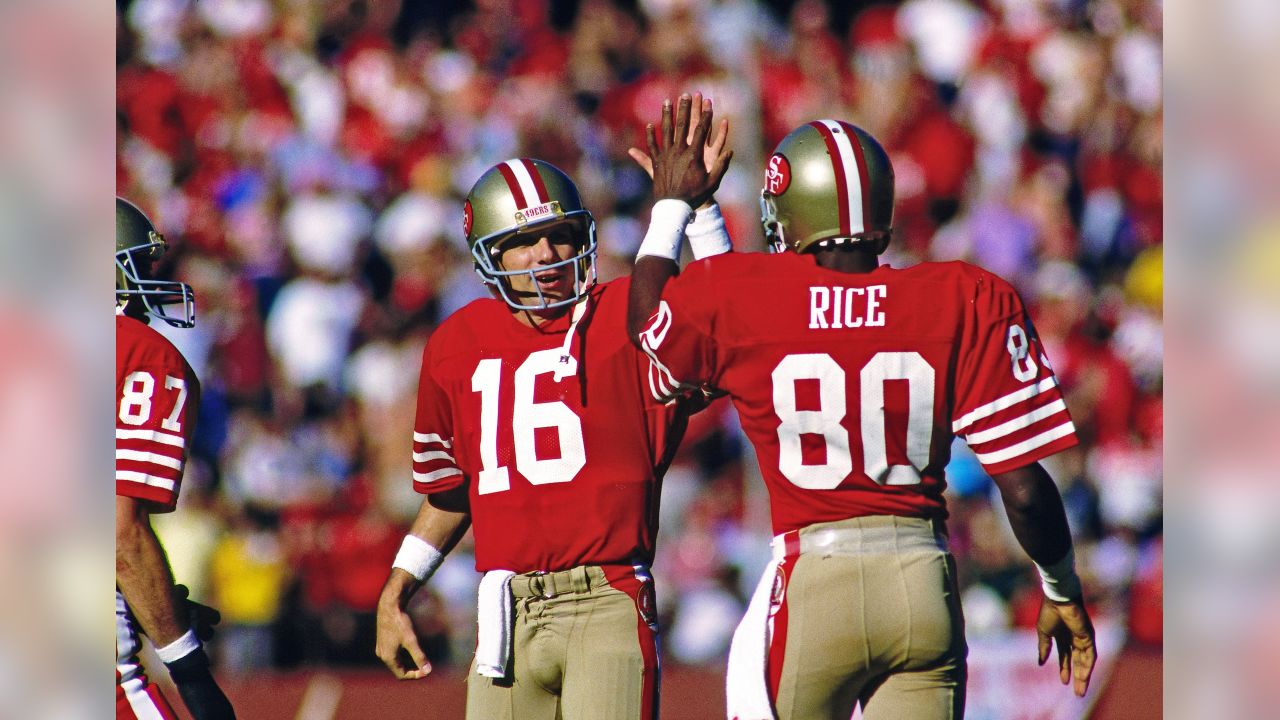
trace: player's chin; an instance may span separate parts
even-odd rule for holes
[[[569,297],[568,289],[556,288],[542,288],[540,285],[538,290],[513,290],[512,294],[516,302],[528,306],[536,306],[540,304],[550,305],[561,301]]]

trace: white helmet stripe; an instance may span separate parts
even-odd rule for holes
[[[845,184],[850,220],[850,230],[853,235],[866,231],[863,211],[863,193],[858,162],[858,156],[851,144],[856,141],[836,120],[823,119],[818,121],[830,131],[839,154],[845,177]]]
[[[540,195],[534,181],[524,163],[517,159],[505,161],[504,165],[509,169],[517,182],[526,204],[519,208],[523,209],[546,202]]]

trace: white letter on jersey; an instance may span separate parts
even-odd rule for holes
[[[647,348],[655,350],[662,344],[672,325],[672,313],[668,304],[664,301],[660,301],[658,308],[651,320],[647,329],[642,332],[642,337]]]
[[[883,298],[887,296],[887,286],[883,285],[875,285],[867,287],[867,297],[866,324],[868,327],[885,326],[885,316],[883,312],[878,310],[879,304],[878,298]]]
[[[481,495],[508,490],[510,486],[509,472],[507,467],[499,465],[497,447],[499,401],[499,392],[501,380],[501,359],[490,358],[479,361],[472,378],[472,391],[481,393],[480,450],[482,468],[478,475],[477,492]]]
[[[932,437],[935,379],[935,370],[917,352],[879,352],[861,370],[862,437],[864,456],[864,471],[872,480],[883,485],[910,485],[922,482],[919,471],[928,465]],[[884,383],[888,380],[908,380],[908,411],[906,449],[909,465],[888,465],[884,409]]]
[[[1018,324],[1010,325],[1008,336],[1007,349],[1011,356],[1013,374],[1018,381],[1027,382],[1035,378],[1038,369],[1034,357],[1029,353],[1030,343],[1024,330]]]
[[[536,376],[554,372],[561,353],[560,347],[533,352],[515,372],[515,399],[512,423],[517,469],[530,482],[537,485],[571,481],[585,465],[585,447],[580,419],[569,406],[560,401],[534,402]],[[559,440],[560,458],[538,459],[535,448],[535,431],[544,427],[555,428]]]
[[[120,399],[118,417],[122,422],[132,425],[142,425],[149,419],[151,412],[151,402],[154,391],[154,377],[147,371],[135,371],[125,378],[122,395]]]
[[[853,295],[865,295],[865,288],[847,288],[845,291],[845,307],[844,311],[845,319],[845,325],[850,328],[855,328],[863,326],[863,317],[855,317]]]
[[[824,316],[830,307],[830,290],[825,287],[810,287],[810,314],[809,329],[826,329],[830,326]]]
[[[781,422],[778,428],[779,448],[779,470],[786,478],[799,487],[812,490],[835,489],[852,471],[848,431],[840,424],[846,414],[846,373],[828,354],[793,354],[783,358],[772,373],[774,409]],[[807,465],[803,463],[801,434],[822,434],[826,450],[826,459],[822,465]],[[817,380],[820,403],[819,410],[796,410],[796,382],[803,379]]]

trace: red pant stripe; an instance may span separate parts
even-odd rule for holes
[[[788,554],[778,565],[777,573],[780,580],[775,579],[774,597],[771,602],[769,623],[771,628],[767,662],[768,689],[771,703],[776,713],[777,702],[785,655],[787,639],[788,607],[787,586],[791,572],[795,566],[798,556],[790,553],[790,543],[788,543]],[[778,582],[781,582],[781,598],[778,597]],[[777,602],[776,608],[772,602]]]
[[[644,664],[641,713],[642,720],[658,720],[661,669],[657,649],[657,636],[656,627],[650,626],[645,617],[646,613],[642,609],[647,604],[649,608],[648,613],[653,616],[656,612],[652,588],[652,578],[647,579],[648,589],[645,588],[646,583],[636,576],[638,571],[627,567],[603,566],[608,581],[611,586],[627,594],[635,602],[637,618],[637,638]]]

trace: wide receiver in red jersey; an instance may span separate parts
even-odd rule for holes
[[[141,631],[150,637],[195,720],[224,720],[234,718],[232,707],[214,679],[201,644],[216,621],[215,611],[186,599],[186,587],[175,586],[172,571],[150,521],[150,514],[174,510],[199,398],[199,383],[188,363],[169,341],[146,324],[152,315],[180,328],[194,325],[194,306],[191,288],[180,282],[151,280],[151,265],[166,249],[165,241],[142,211],[127,201],[116,197],[116,495],[116,626],[117,632],[116,717],[143,720],[178,718],[157,687],[148,680],[138,659]],[[182,315],[170,315],[167,310],[172,304],[182,307]]]
[[[1058,645],[1060,677],[1083,696],[1095,662],[1094,634],[1074,567],[1072,544],[1059,492],[1037,461],[1078,442],[1056,379],[1017,292],[1004,280],[966,263],[926,263],[899,270],[877,262],[890,240],[894,179],[888,156],[873,136],[845,122],[819,120],[800,127],[784,138],[768,162],[762,199],[764,229],[777,254],[735,254],[692,263],[681,275],[669,257],[642,257],[632,277],[630,318],[634,338],[661,368],[663,398],[707,384],[730,394],[758,456],[771,501],[775,555],[734,638],[728,675],[730,719],[848,718],[858,703],[865,718],[955,718],[963,715],[966,651],[953,559],[947,550],[944,470],[954,434],[966,439],[1000,489],[1015,535],[1041,572],[1045,596],[1038,622],[1040,663]],[[657,157],[654,177],[682,173]]]
[[[467,718],[476,719],[654,720],[658,712],[658,670],[654,595],[648,567],[653,558],[660,483],[697,400],[663,404],[652,399],[650,361],[631,345],[626,327],[627,279],[595,283],[596,226],[570,178],[542,160],[516,158],[496,165],[481,176],[467,196],[462,224],[479,274],[496,295],[459,309],[434,332],[424,351],[413,440],[414,489],[428,494],[395,562],[379,604],[377,654],[402,680],[422,677],[430,670],[404,606],[472,522],[477,568],[480,573],[478,650],[468,679]],[[703,252],[724,252],[729,246],[723,223],[711,221],[714,237],[703,238]],[[703,170],[697,196],[709,198],[728,164],[727,157],[710,173]],[[698,114],[703,122],[701,145],[711,118]]]

